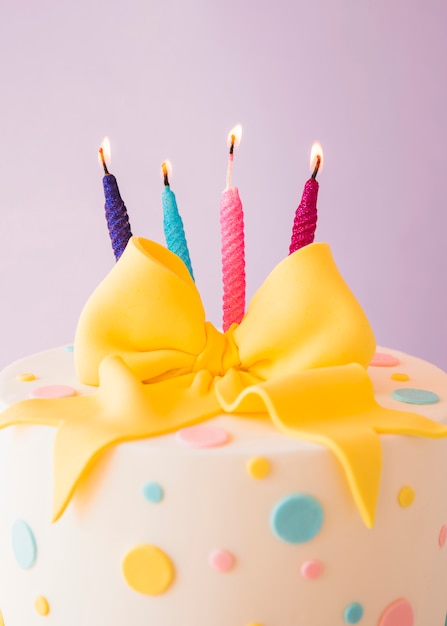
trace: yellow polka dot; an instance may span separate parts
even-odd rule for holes
[[[43,596],[38,596],[35,600],[34,605],[36,610],[39,615],[44,616],[48,615],[50,611],[49,603],[48,603],[47,599]]]
[[[127,583],[131,588],[140,593],[151,596],[161,594],[166,591],[173,581],[174,577],[174,568],[170,559],[162,550],[155,546],[146,544],[138,546],[129,551],[124,558],[122,565],[122,569],[124,577]]]
[[[406,486],[401,488],[398,495],[398,501],[401,507],[405,508],[410,506],[413,502],[415,497],[415,493],[411,486]]]
[[[262,624],[258,623],[251,623],[249,624],[245,625],[247,626],[263,626]]]
[[[22,373],[18,375],[17,374],[16,380],[19,382],[29,382],[35,380],[36,378],[34,374],[26,372],[27,373]]]
[[[247,462],[247,471],[253,478],[257,479],[261,479],[266,477],[270,472],[270,463],[267,458],[259,457],[254,457]]]
[[[5,626],[3,616],[1,610],[0,613],[0,626]]]
[[[405,382],[409,380],[409,378],[408,374],[396,372],[392,374],[391,375],[391,379],[397,381]]]

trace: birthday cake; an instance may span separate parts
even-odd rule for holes
[[[444,483],[447,470],[447,375],[431,364],[393,350],[377,349],[367,318],[342,279],[325,244],[310,244],[281,261],[254,297],[241,323],[222,335],[206,319],[197,289],[183,262],[160,246],[133,236],[119,261],[88,301],[79,321],[74,345],[27,357],[3,370],[0,380],[0,624],[19,626],[47,623],[62,626],[175,626],[311,626],[357,624],[368,626],[444,626],[447,613],[447,496]]]

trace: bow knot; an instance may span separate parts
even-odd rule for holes
[[[234,329],[237,327],[234,325],[224,334],[220,332],[209,322],[205,322],[205,327],[206,341],[205,346],[196,358],[191,371],[198,372],[202,370],[206,370],[214,377],[219,377],[223,376],[232,368],[238,368],[240,365],[239,351],[234,338]]]

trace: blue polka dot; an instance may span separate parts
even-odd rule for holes
[[[19,566],[23,569],[29,569],[34,565],[37,555],[37,549],[34,534],[26,522],[22,520],[17,520],[12,527],[12,545],[15,558]]]
[[[162,487],[158,483],[154,482],[149,482],[144,485],[142,490],[144,498],[148,501],[156,503],[160,502],[163,498],[164,494]]]
[[[396,400],[407,403],[418,405],[427,405],[436,403],[440,400],[439,396],[435,393],[427,390],[411,388],[400,388],[402,389],[397,389],[392,392],[392,397]]]
[[[64,351],[67,352],[73,352],[74,350],[74,346],[72,345],[68,345],[64,347]]]
[[[306,542],[310,540],[317,535],[321,528],[323,521],[323,510],[319,502],[311,496],[304,494],[295,494],[282,499],[275,507],[271,516],[271,526],[276,536],[283,541],[294,544]]]
[[[356,602],[349,605],[346,609],[344,613],[344,617],[345,623],[350,624],[356,624],[362,619],[363,615],[363,608],[361,604]]]

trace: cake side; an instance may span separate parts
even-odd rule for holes
[[[62,518],[51,524],[55,428],[43,426],[18,426],[0,430],[0,553],[0,606],[6,626],[37,625],[45,614],[47,622],[69,626],[128,623],[137,626],[152,622],[164,626],[180,623],[190,626],[319,626],[323,623],[391,626],[397,614],[400,626],[443,623],[446,615],[445,582],[447,575],[446,529],[447,507],[442,480],[447,469],[447,441],[381,434],[383,465],[375,526],[369,530],[363,523],[337,460],[327,448],[282,434],[268,420],[245,416],[220,415],[191,430],[121,444],[103,453],[80,485]],[[399,360],[395,365],[369,367],[376,399],[383,407],[413,412],[444,424],[447,419],[447,375],[428,363],[391,350],[378,350]],[[0,397],[4,406],[29,396],[34,389],[56,385],[70,386],[81,396],[93,390],[76,382],[71,353],[62,348],[19,361],[0,374]],[[390,394],[399,389],[415,388],[435,393],[440,399],[434,404],[404,406]],[[35,380],[16,380],[22,373],[35,374]]]

